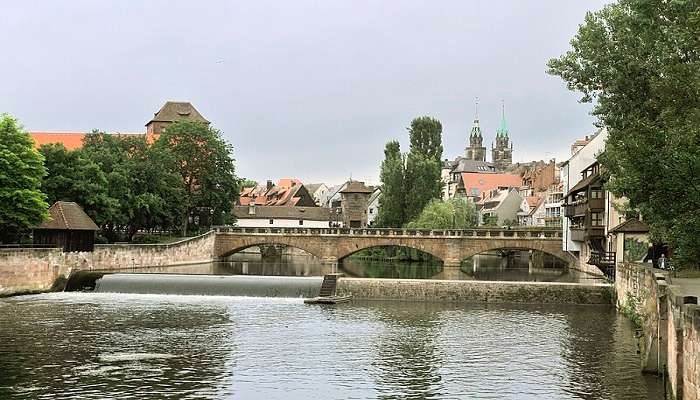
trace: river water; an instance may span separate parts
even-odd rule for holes
[[[331,307],[304,305],[300,299],[86,293],[71,292],[0,299],[0,399],[104,399],[376,399],[660,399],[663,393],[658,379],[641,375],[637,368],[636,345],[630,323],[608,306],[550,306],[435,304],[390,302],[354,302]]]
[[[330,306],[304,305],[300,298],[277,298],[64,292],[0,299],[0,399],[362,399],[663,399],[662,382],[639,372],[633,326],[608,306],[456,304],[447,303],[355,302]],[[353,259],[338,267],[348,275],[357,276],[422,278],[491,279],[570,281],[584,282],[590,278],[554,265],[534,264],[530,260],[487,257],[450,269],[433,264],[392,264]],[[238,261],[153,269],[147,272],[229,275],[321,276],[331,267],[298,258],[267,262],[244,257]]]

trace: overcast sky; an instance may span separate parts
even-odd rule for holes
[[[575,139],[593,131],[589,105],[577,103],[579,96],[568,91],[562,81],[545,73],[547,59],[563,54],[587,11],[599,9],[606,1],[516,0],[504,1],[299,1],[88,1],[1,1],[0,42],[2,46],[0,110],[16,116],[29,131],[89,131],[95,128],[108,131],[138,132],[166,100],[190,101],[233,145],[239,175],[261,181],[295,176],[306,182],[338,183],[350,177],[377,184],[385,141],[399,139],[405,152],[408,141],[407,127],[414,116],[431,115],[443,122],[444,159],[463,154],[474,113],[474,98],[479,96],[481,124],[489,150],[499,121],[501,98],[505,101],[507,118],[514,147],[514,161],[568,157],[569,145]]]

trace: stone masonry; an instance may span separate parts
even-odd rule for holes
[[[645,264],[619,263],[617,267],[615,284],[618,307],[629,312],[631,307],[641,321],[639,344],[642,370],[649,372],[667,373],[671,398],[678,400],[700,400],[700,308],[697,296],[688,294],[682,285],[674,283],[674,278],[668,272],[660,272]]]

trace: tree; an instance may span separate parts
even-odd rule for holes
[[[408,223],[407,227],[413,229],[464,229],[476,226],[476,209],[474,203],[464,198],[456,198],[448,201],[434,200],[430,201],[415,219]]]
[[[406,195],[404,177],[404,160],[400,150],[400,145],[398,141],[394,140],[387,143],[384,151],[385,157],[381,165],[381,169],[380,176],[382,191],[379,201],[379,208],[377,220],[377,225],[381,227],[401,227],[405,222],[404,216],[405,196]]]
[[[34,226],[39,225],[48,217],[46,197],[40,190],[42,178],[46,173],[41,154],[34,147],[34,143],[30,136],[20,128],[16,120],[8,115],[3,114],[0,119],[0,242],[9,242],[17,240],[19,236]]]
[[[69,151],[61,144],[47,144],[41,146],[39,152],[44,156],[47,174],[42,183],[41,189],[47,196],[50,204],[59,201],[72,201],[78,203],[99,227],[108,221],[113,209],[119,206],[118,200],[109,196],[107,184],[107,177],[98,164],[84,156],[81,151]]]
[[[407,196],[405,211],[405,220],[413,220],[431,200],[440,198],[441,186],[441,159],[443,150],[441,137],[442,131],[441,122],[428,116],[416,118],[412,121],[409,130],[410,150],[406,159],[405,176],[405,185]]]
[[[155,229],[170,230],[180,226],[185,212],[184,188],[179,175],[176,162],[171,153],[157,147],[148,145],[144,137],[123,137],[96,132],[86,137],[83,148],[76,156],[98,165],[105,176],[107,196],[113,201],[101,210],[98,217],[104,234],[111,241],[117,240],[122,233],[126,234],[125,239],[130,240],[140,230],[151,230]]]
[[[250,179],[241,179],[240,186],[241,189],[246,188],[256,187],[258,185],[257,181]]]
[[[194,216],[196,209],[206,208],[210,211],[215,223],[223,223],[226,218],[230,218],[230,211],[239,194],[239,180],[235,174],[234,161],[232,157],[232,146],[223,140],[219,131],[202,122],[186,121],[178,121],[168,126],[155,143],[153,147],[170,153],[175,164],[184,188],[184,197],[183,236],[186,232],[189,218]]]
[[[592,112],[609,131],[605,152],[598,158],[610,177],[606,187],[618,196],[626,196],[632,208],[637,208],[651,229],[652,240],[667,243],[674,248],[676,259],[685,264],[700,266],[700,185],[696,177],[700,174],[700,14],[700,2],[688,0],[669,1],[657,0],[621,0],[594,13],[588,13],[576,36],[571,41],[572,49],[562,56],[549,61],[549,73],[563,77],[570,89],[583,92],[582,102],[598,101]]]

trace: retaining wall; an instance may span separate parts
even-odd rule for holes
[[[352,295],[354,299],[373,300],[402,300],[464,302],[521,303],[595,304],[611,304],[613,289],[611,285],[605,284],[586,285],[571,283],[486,281],[398,279],[354,278],[343,278],[338,280],[337,289],[337,296]]]
[[[93,252],[70,252],[66,253],[59,249],[0,249],[0,296],[46,291],[61,285],[72,271],[83,270],[105,270],[148,267],[208,262],[213,260],[215,236],[212,232],[200,236],[168,244],[136,244],[96,245]]]
[[[700,400],[700,308],[697,304],[697,297],[689,295],[681,284],[674,284],[672,276],[668,273],[662,273],[645,264],[619,263],[616,269],[616,280],[615,284],[618,306],[621,310],[639,321],[639,344],[641,369],[648,372],[666,373],[668,377],[670,397],[677,400]]]

